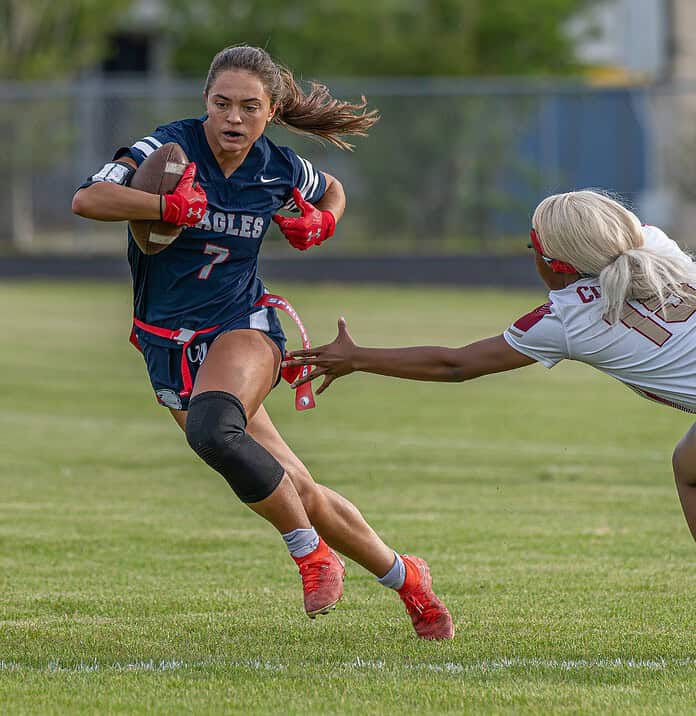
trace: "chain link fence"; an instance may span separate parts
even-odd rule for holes
[[[692,188],[690,138],[678,130],[696,100],[696,91],[669,86],[600,89],[578,84],[517,81],[434,80],[342,80],[328,83],[337,97],[357,98],[364,94],[383,116],[368,138],[357,140],[355,152],[342,152],[273,127],[270,132],[275,142],[289,144],[318,167],[341,178],[348,196],[348,210],[337,235],[341,251],[359,253],[419,253],[514,252],[523,246],[533,206],[546,194],[589,186],[607,188],[628,200],[648,222],[679,230],[677,208]],[[9,180],[5,191],[0,193],[0,210],[7,219],[0,227],[0,250],[28,252],[122,253],[125,227],[82,220],[70,214],[70,200],[76,187],[113,155],[114,150],[150,133],[158,124],[204,112],[200,84],[173,80],[137,81],[88,79],[71,85],[0,84],[0,145]],[[274,230],[265,250],[281,253],[289,249]]]

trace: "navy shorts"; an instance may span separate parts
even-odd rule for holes
[[[181,365],[183,346],[175,341],[159,337],[136,327],[135,334],[146,363],[148,373],[158,401],[164,407],[182,410],[188,410],[189,396],[182,396],[183,380]],[[194,382],[199,368],[206,358],[209,348],[216,338],[225,333],[239,329],[257,329],[269,336],[279,348],[282,356],[285,352],[286,338],[275,309],[268,307],[262,307],[249,314],[221,324],[215,330],[198,336],[187,348],[186,356],[191,376]]]

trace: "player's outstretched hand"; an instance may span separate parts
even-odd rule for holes
[[[293,388],[324,375],[324,381],[317,391],[317,395],[323,393],[336,378],[349,374],[355,370],[353,359],[356,346],[347,329],[345,318],[341,317],[338,321],[338,336],[332,343],[317,347],[290,352],[287,359],[283,362],[283,367],[310,365],[315,366],[314,370],[307,376],[296,381],[292,384]]]
[[[314,245],[318,245],[333,235],[336,223],[334,215],[329,211],[322,211],[304,199],[299,189],[295,187],[293,191],[293,198],[301,213],[301,217],[286,217],[279,214],[272,215],[272,220],[279,225],[281,231],[294,248],[303,251]]]
[[[205,192],[199,184],[194,182],[196,171],[196,164],[192,161],[187,166],[173,193],[162,195],[161,204],[162,220],[179,226],[194,226],[202,220],[207,206],[207,197]]]

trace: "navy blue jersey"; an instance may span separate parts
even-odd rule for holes
[[[159,127],[151,134],[116,155],[128,154],[140,165],[148,155],[164,143],[177,142],[197,167],[197,178],[207,194],[208,207],[202,220],[194,227],[184,229],[179,237],[165,250],[155,255],[143,255],[129,234],[128,257],[133,278],[135,316],[144,322],[168,328],[202,329],[247,314],[265,290],[257,271],[258,253],[273,214],[282,209],[296,210],[292,197],[292,187],[298,187],[306,200],[315,204],[323,195],[327,186],[324,175],[289,148],[277,146],[264,136],[257,140],[242,164],[229,178],[225,178],[207,142],[202,118],[176,121]]]

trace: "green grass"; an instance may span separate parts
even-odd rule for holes
[[[277,389],[266,403],[275,421],[316,477],[352,498],[390,545],[425,556],[457,623],[457,638],[450,644],[419,643],[396,597],[355,564],[349,564],[344,600],[337,611],[312,623],[303,615],[298,576],[274,530],[238,503],[223,481],[194,458],[167,412],[155,405],[140,356],[128,346],[129,294],[125,285],[0,284],[3,330],[0,357],[0,708],[3,713],[311,714],[478,713],[694,713],[696,682],[696,586],[694,545],[682,518],[670,470],[671,448],[690,424],[688,417],[641,400],[624,388],[583,366],[567,363],[550,371],[538,366],[461,385],[408,383],[361,374],[336,382],[310,413],[295,414],[286,385]],[[459,344],[500,331],[514,318],[541,302],[542,293],[521,293],[272,286],[293,300],[316,343],[333,338],[336,316],[344,312],[357,341],[373,344],[438,343]]]

